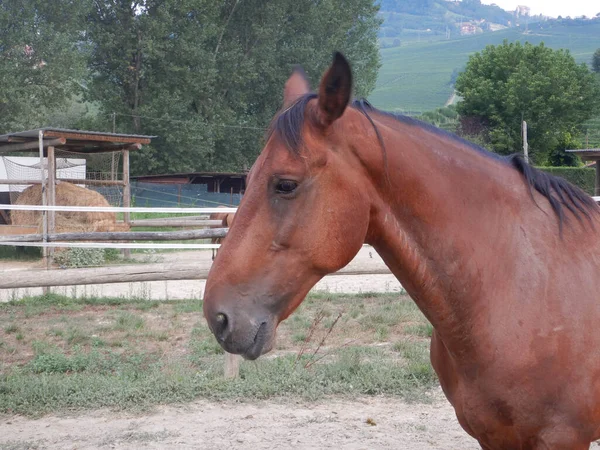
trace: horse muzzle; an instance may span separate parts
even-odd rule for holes
[[[228,311],[226,307],[213,310],[205,301],[204,312],[210,329],[221,346],[226,352],[241,355],[246,359],[253,360],[272,349],[275,337],[276,319],[271,314],[262,313],[258,311],[254,314],[250,312]]]

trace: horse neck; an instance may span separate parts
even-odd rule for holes
[[[498,207],[501,202],[509,204],[517,199],[509,186],[518,184],[518,174],[502,162],[482,153],[455,139],[411,124],[396,123],[383,120],[377,124],[387,150],[387,172],[380,158],[376,167],[369,167],[368,171],[373,178],[377,193],[373,202],[370,226],[366,241],[374,247],[444,340],[450,347],[454,338],[461,341],[457,348],[469,350],[464,341],[465,329],[472,326],[478,305],[477,300],[482,281],[479,263],[495,255],[486,253],[501,241],[503,215],[511,210]]]

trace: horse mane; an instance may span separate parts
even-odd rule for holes
[[[365,99],[351,101],[349,106],[359,111],[369,120],[375,131],[383,153],[384,163],[387,168],[387,154],[383,139],[370,113],[375,113],[390,117],[408,125],[419,127],[435,134],[443,136],[460,143],[488,157],[499,161],[518,171],[523,177],[529,189],[530,194],[535,203],[533,188],[547,199],[559,220],[559,228],[562,233],[563,223],[567,221],[564,210],[565,206],[580,222],[584,216],[591,222],[592,218],[591,213],[599,213],[600,209],[594,200],[585,192],[564,179],[542,171],[532,166],[519,154],[504,156],[493,153],[476,144],[466,140],[448,131],[438,128],[433,125],[407,116],[379,110],[373,106]],[[267,141],[273,134],[282,140],[288,150],[295,154],[300,155],[302,148],[302,129],[306,119],[305,114],[308,103],[317,97],[317,93],[309,93],[302,96],[288,108],[280,112],[272,121],[267,132]],[[315,120],[314,112],[308,119]]]

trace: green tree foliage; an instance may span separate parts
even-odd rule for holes
[[[600,48],[598,48],[594,53],[592,57],[592,61],[591,66],[592,64],[592,70],[597,73],[600,73]]]
[[[353,64],[356,78],[356,95],[366,96],[374,87],[379,64],[376,36],[379,24],[377,9],[370,0],[284,0],[269,2],[258,0],[230,0],[219,2],[208,0],[144,0],[132,1],[93,0],[93,8],[89,18],[88,38],[92,47],[90,64],[94,74],[87,98],[100,103],[105,129],[112,111],[117,113],[117,130],[158,135],[154,143],[132,161],[134,172],[150,173],[187,171],[207,169],[236,170],[250,166],[259,151],[268,121],[281,105],[283,85],[295,64],[303,64],[314,84],[330,60],[332,51],[343,51]]]
[[[70,103],[78,91],[80,82],[85,72],[84,55],[78,45],[85,22],[82,18],[87,4],[79,0],[1,0],[0,5],[0,86],[0,133],[45,125],[48,118]]]
[[[592,116],[599,106],[600,89],[595,79],[585,64],[578,65],[568,51],[549,49],[542,44],[535,46],[530,44],[510,43],[505,41],[502,45],[486,47],[483,51],[471,56],[464,72],[459,75],[456,84],[456,91],[464,100],[458,104],[458,111],[464,121],[475,120],[485,125],[483,134],[490,147],[499,153],[506,154],[522,151],[521,124],[523,120],[527,121],[530,153],[535,164],[546,164],[566,160],[556,155],[556,150],[563,150],[565,145],[575,144],[570,136],[577,136],[583,122]]]

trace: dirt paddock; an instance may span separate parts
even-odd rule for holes
[[[201,400],[189,404],[161,406],[143,414],[98,410],[82,413],[51,414],[35,419],[19,416],[0,416],[0,449],[139,449],[143,448],[204,449],[363,449],[479,449],[478,444],[460,428],[451,407],[438,388],[431,395],[431,401],[426,403],[407,403],[394,397],[365,397],[354,399],[327,399],[317,402],[275,400],[237,403],[229,402],[218,403]],[[127,296],[136,295],[154,299],[167,298],[200,298],[205,284],[200,281],[111,285],[56,289],[68,295]],[[345,276],[327,277],[318,284],[317,289],[333,292],[381,292],[400,291],[402,286],[390,275],[371,276]],[[210,261],[210,252],[179,252],[159,254],[153,262],[188,261],[193,265]],[[350,265],[364,267],[380,267],[384,264],[371,248],[365,247]],[[36,263],[5,263],[0,263],[0,270],[25,269]],[[36,289],[25,292],[3,292],[1,298],[6,300],[25,294],[39,294]]]
[[[477,444],[460,430],[452,409],[437,392],[432,404],[408,404],[389,398],[365,398],[354,401],[330,401],[313,404],[276,401],[252,403],[211,403],[202,401],[183,406],[162,406],[152,413],[142,416],[101,411],[70,416],[49,416],[36,420],[14,417],[3,417],[0,426],[0,448],[96,449],[104,448],[131,449],[146,448],[251,449],[323,449],[330,448],[353,449],[478,449]]]

